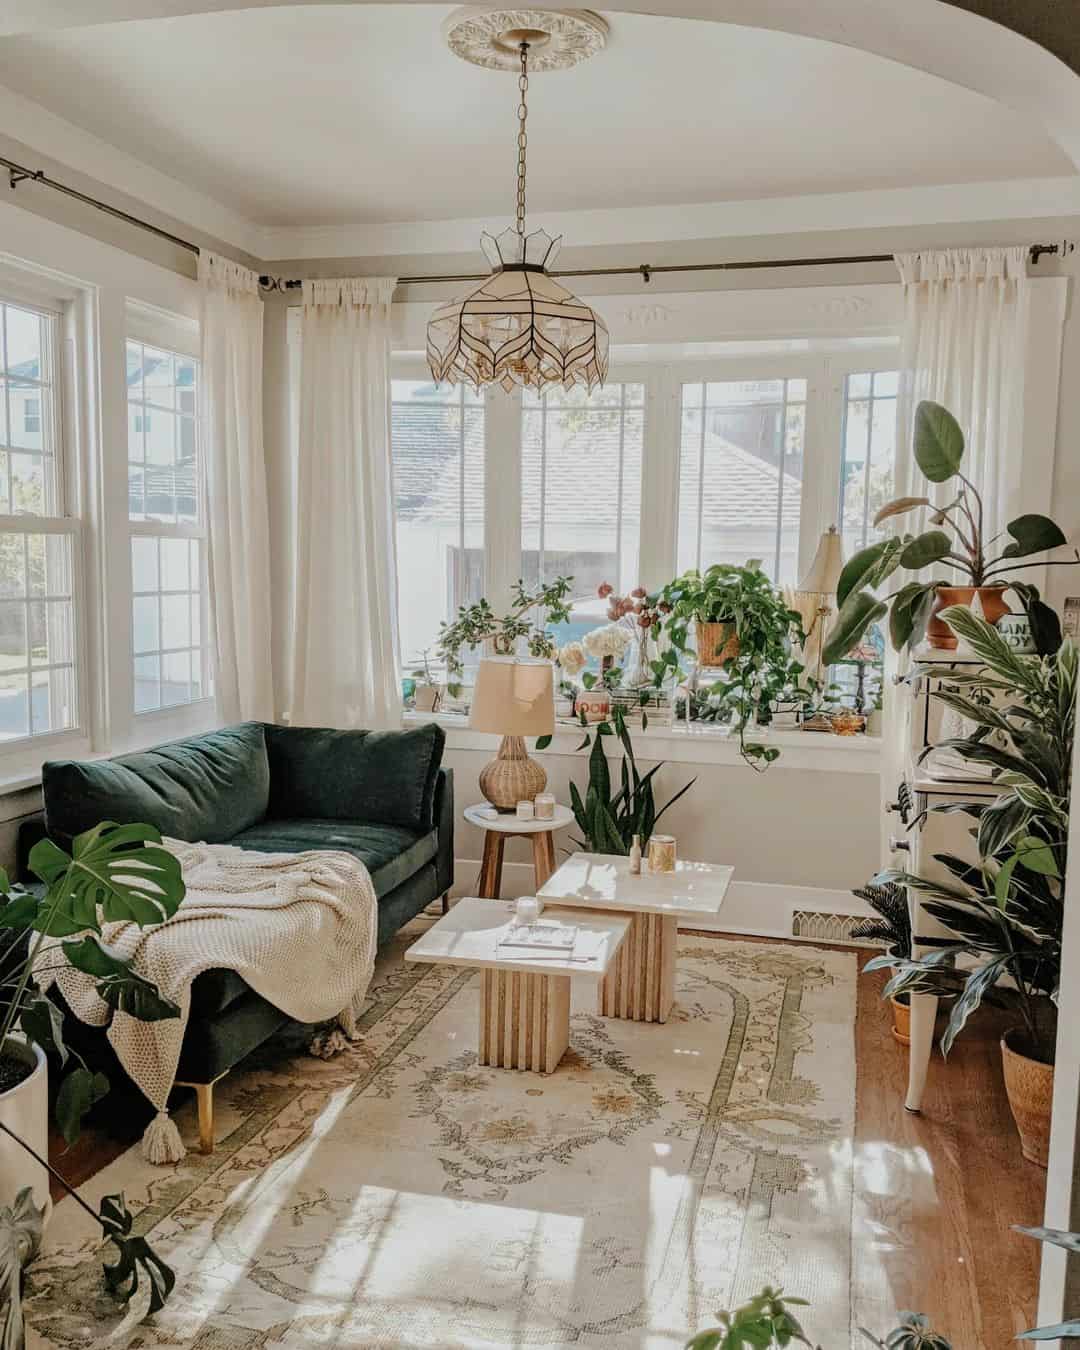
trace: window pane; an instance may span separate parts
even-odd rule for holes
[[[425,649],[434,648],[440,623],[452,617],[459,606],[479,599],[483,592],[484,538],[484,404],[463,387],[435,386],[429,381],[394,380],[392,384],[392,446],[400,611],[399,624],[402,660],[408,665]]]
[[[133,576],[132,627],[134,699],[136,713],[186,703],[205,696],[203,673],[207,655],[200,617],[204,610],[202,593],[204,585],[201,542],[196,539],[140,535],[132,538],[132,572]]]
[[[129,513],[132,520],[148,519],[171,523],[194,524],[200,520],[201,480],[197,410],[198,363],[191,358],[134,342],[127,343],[129,491]]]
[[[0,700],[0,739],[65,730],[77,725],[75,658],[75,617],[72,596],[72,538],[67,535],[0,533]]]
[[[579,598],[570,621],[552,631],[561,644],[607,622],[606,604],[596,596],[597,586],[607,581],[621,594],[638,585],[642,456],[644,435],[644,385],[612,382],[590,394],[578,385],[568,391],[556,388],[522,406],[522,573],[527,585],[547,584],[560,576],[573,576],[573,594]]]
[[[898,376],[896,372],[851,374],[846,378],[839,514],[846,558],[864,546],[891,533],[889,525],[877,530],[872,523],[875,514],[894,494],[896,411]]]
[[[8,304],[4,306],[5,348],[5,367],[10,375],[41,382],[44,378],[44,332],[45,320],[41,314]]]
[[[0,380],[0,512],[60,515],[54,421],[48,351],[56,321],[51,317],[0,302],[0,362],[7,370]]]
[[[709,382],[702,405],[700,384],[684,385],[680,453],[679,504],[677,552],[679,569],[702,568],[720,562],[741,565],[756,557],[773,581],[792,584],[796,579],[805,433],[806,380],[778,380]]]

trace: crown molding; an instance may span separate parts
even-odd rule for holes
[[[774,235],[1001,220],[1080,216],[1080,177],[1076,176],[701,203],[567,212],[532,212],[532,221],[575,246],[640,244]],[[499,228],[498,217],[316,227],[260,227],[256,255],[269,261],[376,257],[477,252],[481,231]]]

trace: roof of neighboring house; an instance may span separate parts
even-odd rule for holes
[[[449,435],[436,417],[400,416],[400,404],[394,408],[396,435],[393,456],[396,506],[401,517],[415,521],[457,523],[461,506],[461,457],[457,434]],[[617,522],[618,442],[616,435],[597,434],[586,426],[546,450],[546,516],[560,525],[612,526]],[[706,469],[703,502],[705,528],[776,529],[779,467],[711,431],[705,431]],[[526,524],[537,523],[535,505],[539,500],[540,447],[527,422],[522,467],[523,514]],[[483,521],[483,453],[476,435],[477,445],[468,452],[464,499],[466,520]],[[798,529],[802,483],[792,473],[783,473],[783,527]],[[640,431],[626,435],[624,474],[636,484],[640,473]],[[638,513],[639,493],[624,490],[624,515]],[[685,492],[696,495],[696,466],[681,486]],[[598,494],[592,485],[605,482],[607,490]]]

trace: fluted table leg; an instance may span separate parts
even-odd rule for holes
[[[673,916],[636,912],[631,917],[631,927],[619,948],[612,966],[599,985],[598,1012],[603,1016],[631,1020],[663,1023],[667,1020],[674,1002],[676,952],[677,944],[677,920]]]
[[[479,1064],[552,1073],[569,1045],[570,977],[527,972],[484,969],[480,971],[481,989],[479,1024]]]

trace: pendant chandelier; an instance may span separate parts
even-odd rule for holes
[[[607,28],[599,17],[583,11],[493,11],[470,7],[451,17],[444,29],[451,49],[468,60],[491,68],[508,69],[515,55],[519,89],[516,223],[496,237],[483,232],[480,245],[493,270],[487,280],[466,295],[437,308],[426,329],[428,363],[435,382],[468,383],[476,389],[497,383],[509,392],[516,385],[539,390],[556,383],[568,389],[579,383],[589,390],[604,383],[608,370],[608,331],[601,317],[548,273],[562,242],[541,230],[526,234],[527,100],[531,52],[544,47],[533,69],[561,69],[583,59],[602,47]]]

